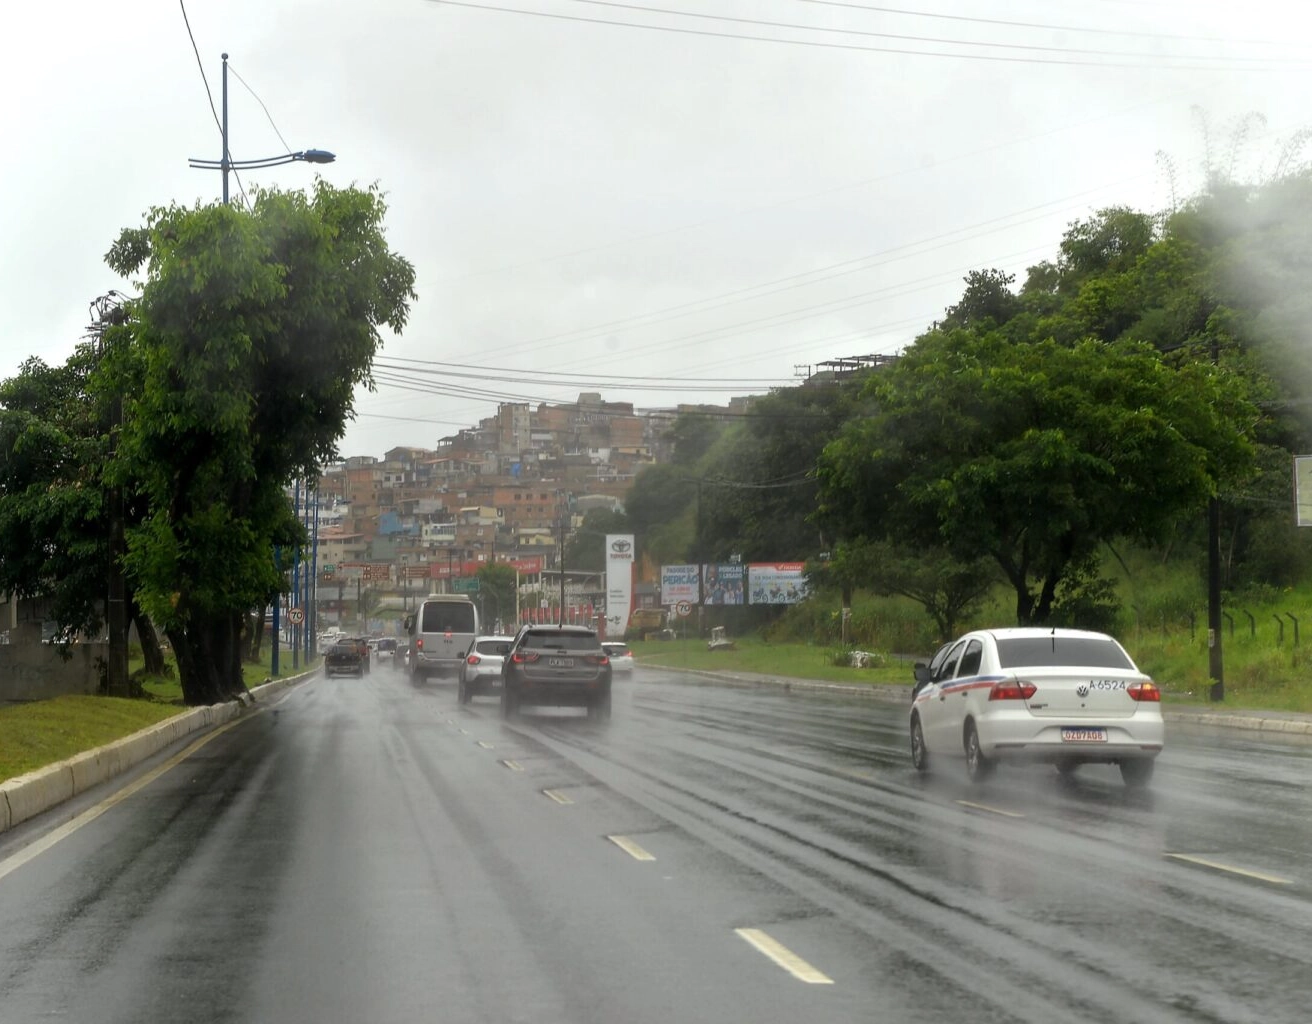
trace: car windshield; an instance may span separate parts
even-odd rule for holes
[[[1000,666],[1007,669],[1027,667],[1070,666],[1131,670],[1135,667],[1120,647],[1109,638],[1042,636],[1034,637],[999,639],[997,644]]]

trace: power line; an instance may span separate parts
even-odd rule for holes
[[[283,137],[264,102],[261,98],[233,67],[229,61],[229,70],[260,105],[276,135],[286,151],[290,153],[292,148]]]
[[[1269,46],[1291,46],[1305,48],[1305,44],[1292,44],[1287,41],[1172,34],[1123,29],[1112,29],[1020,21],[920,11],[833,0],[794,0],[799,3],[877,13],[978,24],[1036,29],[1047,31],[1084,33],[1170,41],[1233,43]],[[1132,0],[1137,6],[1142,0]]]
[[[526,10],[460,0],[427,0],[431,3],[447,6],[573,22],[704,37],[799,46],[823,49],[992,62],[1093,67],[1107,69],[1169,70],[1194,71],[1242,70],[1215,64],[1205,65],[1073,60],[1055,58],[1012,56],[871,46],[825,41],[769,37],[656,24],[646,24],[609,19],[593,18],[554,12]],[[1304,67],[1307,61],[1294,61],[1270,70],[1287,70]],[[955,45],[980,45],[966,42]],[[1249,70],[1268,70],[1260,67]]]
[[[1084,55],[1141,58],[1150,57],[1169,60],[1218,60],[1256,63],[1289,62],[1279,58],[1194,55],[1148,54],[1138,51],[1130,51],[1064,47],[1036,44],[979,41],[911,35],[878,31],[827,27],[759,19],[688,12],[644,5],[620,3],[615,0],[571,0],[576,3],[643,13],[714,21],[796,31],[820,32],[850,36],[940,45],[979,47],[983,48]]]

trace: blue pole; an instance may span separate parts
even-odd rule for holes
[[[311,533],[311,550],[310,571],[307,577],[307,592],[306,609],[307,619],[305,649],[305,658],[308,666],[314,650],[312,646],[316,637],[317,621],[317,552],[319,513],[319,496],[316,482],[314,498]]]
[[[297,607],[299,603],[300,571],[300,547],[298,543],[294,556],[292,574],[291,599],[292,607]],[[293,624],[291,643],[292,661],[292,668],[295,672],[299,667],[299,658],[300,648],[297,627]],[[300,483],[299,478],[294,485],[294,514],[300,523]]]
[[[271,652],[271,676],[276,679],[279,675],[280,620],[281,591],[274,594],[272,618],[272,632],[273,636]],[[280,550],[275,545],[274,552],[275,569],[281,581]]]

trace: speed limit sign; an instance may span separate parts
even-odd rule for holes
[[[675,607],[676,615],[681,618],[687,617],[691,614],[692,608],[692,604],[688,601],[679,601]]]
[[[296,625],[303,624],[305,615],[302,608],[297,607],[289,610],[288,614],[288,618],[291,624]]]

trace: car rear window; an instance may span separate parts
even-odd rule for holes
[[[453,602],[434,602],[423,605],[420,631],[426,633],[470,633],[475,631],[474,609],[472,604]]]
[[[1134,666],[1119,646],[1109,639],[1044,636],[1045,637],[999,639],[997,643],[1000,665],[1004,668],[1055,666],[1075,666],[1133,670]]]
[[[529,633],[524,637],[523,646],[532,649],[593,650],[597,650],[599,646],[595,634],[589,634]]]
[[[395,650],[397,645],[395,640],[389,639],[380,639],[377,643],[377,649],[380,651],[388,651]]]
[[[492,656],[502,656],[509,645],[509,641],[499,640],[485,640],[476,643],[475,647],[476,653]]]

